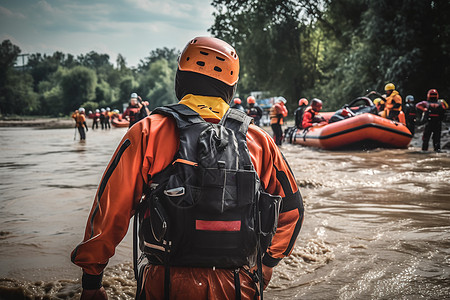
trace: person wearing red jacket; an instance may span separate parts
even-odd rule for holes
[[[322,108],[322,101],[319,99],[315,98],[311,100],[311,102],[310,106],[306,109],[303,115],[302,127],[305,129],[314,126],[321,124],[325,124],[326,122],[325,120],[319,113]]]
[[[130,97],[130,103],[128,107],[123,114],[122,117],[129,121],[129,128],[144,118],[148,115],[148,111],[145,103],[141,100],[140,95],[139,97],[137,93],[132,93]]]
[[[274,105],[271,108],[269,114],[270,120],[270,124],[272,128],[274,134],[274,138],[276,145],[282,145],[283,135],[282,126],[284,122],[284,118],[288,115],[288,111],[285,105],[286,101],[287,100],[283,97],[278,97],[275,101]]]
[[[153,114],[136,124],[126,133],[108,165],[100,183],[87,223],[83,241],[71,253],[71,261],[83,269],[82,286],[82,299],[108,299],[105,290],[102,286],[102,273],[115,249],[127,232],[130,219],[138,208],[144,190],[152,187],[153,180],[164,170],[174,163],[174,157],[180,146],[180,134],[174,118],[160,114]],[[179,104],[202,118],[202,122],[218,123],[229,110],[229,105],[235,91],[239,73],[239,59],[234,49],[224,41],[209,37],[198,37],[189,42],[179,57],[175,88]],[[245,137],[252,165],[257,174],[266,193],[281,196],[282,206],[278,220],[278,226],[271,242],[262,258],[263,281],[265,286],[270,282],[273,269],[282,259],[291,253],[303,222],[303,203],[295,178],[281,152],[267,133],[255,125],[250,124]],[[256,289],[253,277],[248,273],[256,267],[249,265],[232,270],[224,268],[188,266],[171,266],[169,278],[170,282],[169,290],[171,299],[234,299],[239,292],[242,299],[255,299]],[[155,264],[148,264],[143,272],[142,289],[147,299],[162,299],[165,294],[165,265]]]
[[[441,144],[440,146],[442,121],[445,115],[445,105],[441,102],[438,101],[439,95],[437,89],[430,89],[427,94],[427,100],[420,102],[416,104],[416,108],[422,112],[422,122],[426,122],[425,128],[423,134],[422,140],[423,140],[422,148],[423,152],[428,150],[429,141],[432,135],[433,141],[434,151],[439,152],[441,151]]]

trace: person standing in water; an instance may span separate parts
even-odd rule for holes
[[[432,135],[434,150],[436,152],[441,152],[441,144],[440,146],[441,136],[442,120],[444,119],[445,113],[445,105],[441,102],[438,101],[439,95],[437,89],[430,89],[427,94],[427,100],[420,102],[415,107],[423,112],[422,119],[426,123],[422,139],[423,140],[422,149],[424,151],[428,151],[429,141]]]
[[[257,104],[256,106],[256,101],[255,97],[251,96],[250,95],[247,99],[247,105],[248,103],[247,112],[246,110],[247,115],[253,118],[255,123],[255,125],[260,126],[260,121],[263,115],[263,112],[261,108]]]
[[[139,278],[137,299],[144,295],[148,299],[255,299],[261,291],[254,280],[267,287],[275,266],[292,251],[303,221],[303,208],[302,199],[293,174],[278,148],[267,133],[251,123],[251,119],[243,113],[229,108],[239,76],[239,59],[234,49],[224,41],[210,37],[198,37],[189,42],[179,57],[174,90],[180,103],[155,109],[151,115],[132,126],[123,138],[102,178],[86,227],[84,239],[72,252],[71,261],[83,268],[82,287],[82,299],[107,299],[106,292],[102,285],[102,273],[115,248],[127,233],[130,218],[135,211],[139,212],[141,248],[148,262],[142,267]],[[256,234],[255,227],[268,233],[267,240]],[[277,203],[280,199],[283,203],[281,211]],[[146,196],[144,202],[140,202],[143,192]],[[263,229],[259,223],[270,225]],[[258,208],[262,217],[255,212]],[[175,217],[182,213],[183,218]],[[181,220],[193,220],[186,223]]]
[[[274,105],[271,108],[269,113],[270,119],[270,124],[272,128],[274,134],[274,138],[276,145],[280,146],[282,145],[283,135],[282,126],[284,122],[284,118],[288,115],[288,111],[285,105],[286,101],[286,99],[282,97],[278,97],[275,101]]]
[[[412,95],[408,95],[405,99],[406,103],[405,102],[404,110],[406,121],[406,125],[407,127],[410,131],[413,136],[414,136],[415,131],[416,117],[416,107],[414,103],[414,98]]]
[[[74,119],[76,123],[76,125],[75,125],[80,135],[80,141],[82,141],[86,139],[86,133],[89,130],[86,123],[85,110],[84,108],[79,108],[72,116]],[[86,130],[87,131],[85,133],[85,128]]]
[[[132,93],[130,97],[130,102],[128,107],[125,111],[122,116],[129,121],[129,128],[130,128],[136,123],[143,119],[148,115],[148,111],[146,107],[142,102],[139,97],[137,93]]]
[[[302,98],[299,100],[298,107],[294,112],[295,124],[296,128],[300,129],[302,128],[303,116],[305,110],[308,105],[308,101],[306,98]]]

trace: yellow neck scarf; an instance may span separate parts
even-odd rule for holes
[[[229,106],[222,98],[218,97],[201,96],[189,94],[184,96],[182,100],[179,103],[187,106],[193,110],[200,114],[203,119],[213,119],[220,120],[224,115],[229,108]]]

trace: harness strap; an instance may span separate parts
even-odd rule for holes
[[[246,115],[246,113],[239,110],[230,108],[225,114],[219,123],[219,124],[228,128],[234,131],[237,137],[238,145],[240,153],[249,153],[248,148],[246,142],[246,135],[250,124],[253,123],[253,118]],[[253,167],[251,160],[250,155],[243,155],[239,157],[239,163],[246,169],[252,169]]]
[[[234,275],[235,294],[235,299],[237,300],[241,300],[241,291],[240,280],[239,273],[240,269],[238,268],[233,271]]]
[[[170,274],[169,255],[168,251],[169,249],[169,243],[167,242],[165,246],[164,273],[165,271],[164,280],[164,298],[165,300],[169,300],[170,298],[170,284],[171,286],[170,278]]]

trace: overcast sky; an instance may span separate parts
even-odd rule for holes
[[[51,54],[56,51],[78,55],[94,51],[108,54],[112,63],[115,63],[116,58],[119,53],[125,57],[128,66],[137,66],[140,60],[148,56],[151,50],[164,47],[181,49],[192,37],[210,35],[207,30],[213,23],[211,0],[56,0],[0,0],[0,35],[1,41],[8,39],[14,44],[20,47],[23,53],[44,53]]]

